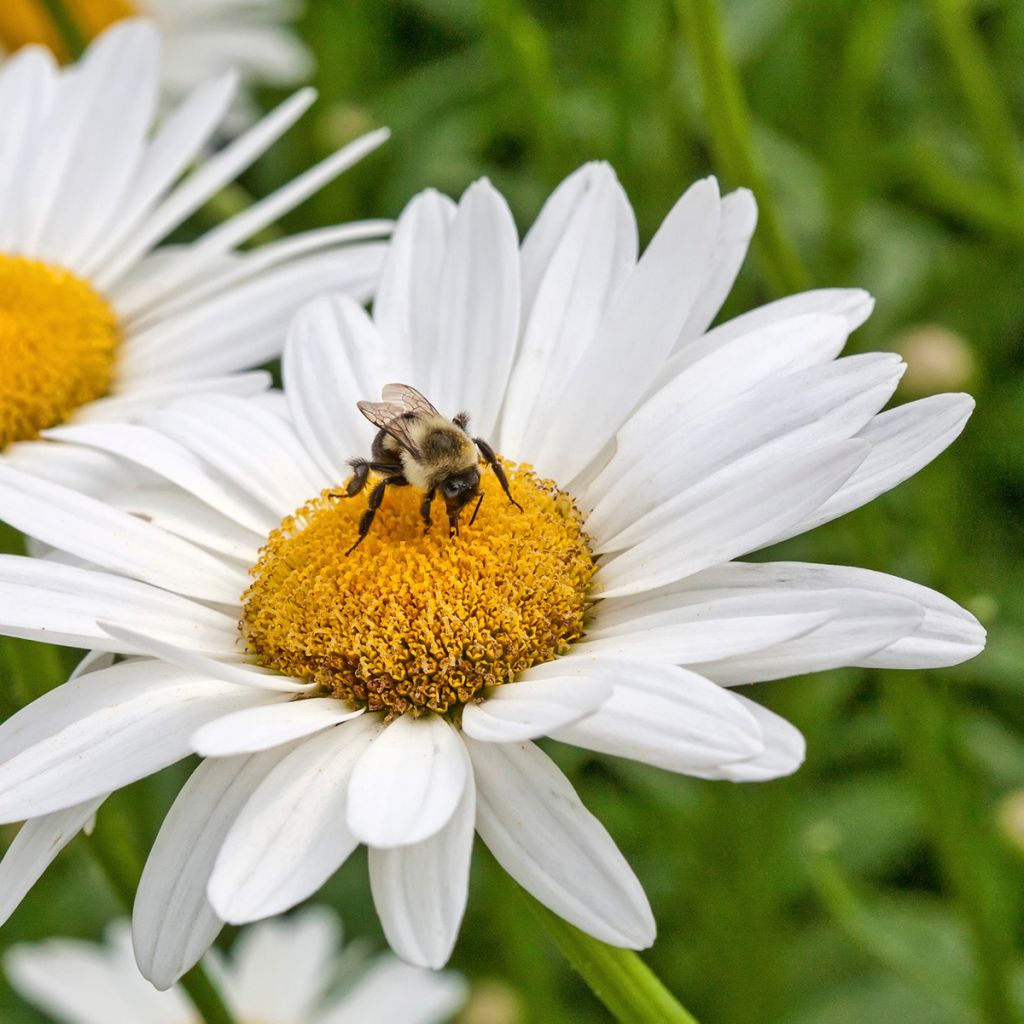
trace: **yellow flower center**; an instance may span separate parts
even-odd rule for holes
[[[1,0],[0,5],[0,48],[10,52],[30,43],[42,44],[52,50],[62,62],[70,58],[58,27],[48,12],[44,0]],[[136,5],[128,0],[63,0],[65,9],[74,24],[87,39],[93,38],[114,22],[137,13]]]
[[[61,423],[76,407],[103,396],[109,388],[119,336],[117,317],[109,305],[85,282],[65,270],[38,261],[0,254],[0,451],[13,441],[33,439],[41,430]]]
[[[595,569],[580,515],[570,496],[526,467],[509,465],[511,490],[523,511],[510,504],[489,471],[480,482],[486,498],[471,528],[465,512],[459,537],[450,537],[441,501],[430,533],[425,533],[419,510],[422,494],[413,487],[391,487],[365,541],[349,556],[368,491],[355,498],[332,498],[327,490],[284,521],[272,535],[250,573],[255,580],[243,597],[242,634],[261,663],[294,677],[315,680],[324,691],[374,710],[446,712],[470,700],[483,687],[512,681],[518,672],[562,654],[583,631],[589,584]]]

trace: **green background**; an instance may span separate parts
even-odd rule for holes
[[[772,551],[771,556],[868,566],[939,588],[974,611],[991,631],[988,651],[967,666],[921,674],[849,670],[762,685],[755,696],[796,723],[809,740],[808,763],[794,778],[758,785],[706,783],[549,744],[589,807],[606,823],[648,891],[661,931],[645,960],[704,1024],[967,1024],[1024,1021],[1021,896],[1024,855],[1024,744],[1020,696],[1024,671],[1024,442],[1024,279],[1024,164],[1018,142],[1024,99],[1024,5],[1014,0],[972,3],[949,0],[736,0],[717,8],[707,0],[596,0],[589,2],[311,0],[299,29],[318,56],[320,100],[312,113],[243,180],[249,193],[262,195],[369,126],[391,125],[393,142],[288,218],[288,230],[398,212],[412,194],[429,184],[456,196],[476,177],[487,174],[507,196],[523,230],[560,179],[586,159],[609,159],[629,192],[645,241],[693,178],[717,172],[724,188],[754,185],[763,214],[753,250],[725,311],[732,314],[804,286],[866,286],[878,299],[876,313],[852,338],[849,351],[897,349],[917,354],[896,401],[947,389],[972,391],[979,406],[961,441],[918,476],[865,509]],[[478,1024],[609,1020],[607,1014],[559,956],[516,891],[478,842],[469,907],[452,965],[473,979],[477,998],[463,1019]],[[57,933],[95,936],[120,907],[80,839],[62,855],[0,934],[0,947]],[[149,843],[188,766],[181,766],[114,796],[100,822],[109,837],[128,821],[140,851]],[[69,656],[7,641],[3,715],[60,678]],[[348,932],[383,946],[360,853],[320,893],[343,912]],[[39,1022],[1,983],[0,1021]],[[932,377],[917,368],[935,359]]]

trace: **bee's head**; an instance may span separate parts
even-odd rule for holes
[[[445,502],[450,523],[453,530],[457,533],[459,515],[463,508],[479,494],[480,474],[478,468],[472,467],[463,471],[447,477],[439,486],[440,493]]]

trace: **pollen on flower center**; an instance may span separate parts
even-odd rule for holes
[[[76,407],[104,396],[109,387],[119,335],[118,321],[110,305],[85,282],[63,269],[30,259],[0,254],[0,357],[4,363],[0,383],[0,450],[13,441],[33,439],[41,430],[61,423]]]
[[[242,634],[262,663],[292,676],[315,680],[324,691],[376,710],[445,712],[470,700],[483,687],[511,681],[519,672],[562,653],[582,634],[590,581],[595,569],[580,515],[569,496],[525,466],[509,466],[511,489],[523,512],[510,505],[490,472],[481,479],[485,500],[471,528],[465,515],[459,537],[449,537],[442,503],[431,531],[425,534],[419,510],[422,494],[413,487],[391,487],[365,541],[348,557],[367,498],[336,499],[326,491],[285,520],[273,534],[250,572],[255,579],[243,598]]]
[[[58,27],[48,12],[45,0],[4,0],[0,5],[0,47],[11,52],[25,45],[35,43],[48,47],[63,61],[71,59]],[[63,0],[67,11],[76,26],[88,38],[93,38],[114,22],[138,13],[136,5],[128,0]]]

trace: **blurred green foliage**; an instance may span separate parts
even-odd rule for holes
[[[661,929],[658,943],[644,958],[704,1024],[972,1024],[1024,1021],[1021,896],[1024,877],[1024,721],[1024,443],[1024,166],[1019,145],[1024,107],[1024,6],[1016,0],[730,0],[721,10],[707,0],[403,0],[311,0],[300,30],[318,57],[319,106],[243,182],[259,196],[371,125],[392,126],[390,146],[290,216],[289,230],[358,217],[395,215],[413,193],[429,184],[457,196],[476,176],[490,175],[525,228],[558,180],[586,159],[609,159],[631,195],[645,240],[692,178],[717,172],[726,188],[752,184],[744,167],[764,179],[757,199],[777,218],[778,239],[762,232],[725,313],[760,304],[803,275],[813,285],[862,285],[879,298],[875,315],[851,340],[852,350],[901,348],[934,367],[926,380],[911,367],[897,400],[945,388],[975,393],[979,408],[961,440],[932,466],[875,504],[768,554],[781,557],[866,565],[937,587],[974,610],[992,632],[988,651],[968,666],[920,675],[852,670],[763,686],[755,696],[797,723],[809,740],[808,764],[792,779],[756,786],[704,783],[551,745],[590,808],[606,823],[646,885]],[[453,962],[497,1010],[518,1005],[520,1016],[466,1016],[466,1021],[603,1021],[607,1014],[549,945],[511,883],[478,845],[469,910]],[[119,907],[79,841],[59,859],[0,936],[0,945],[59,933],[93,936]],[[344,912],[349,932],[383,944],[369,896],[364,856],[355,855],[321,894]],[[113,798],[137,819],[137,842],[148,843],[187,768],[183,765]],[[9,643],[7,654],[41,662],[27,676],[41,689],[54,681],[54,655]],[[721,14],[726,67],[708,64],[706,31]],[[0,1021],[40,1021],[0,987]],[[727,77],[741,84],[748,116],[732,119]]]

